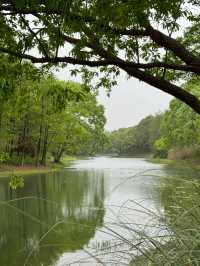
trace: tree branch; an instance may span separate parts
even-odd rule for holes
[[[190,65],[168,64],[164,62],[142,63],[137,63],[124,61],[118,58],[117,59],[113,59],[99,60],[95,61],[78,59],[71,57],[37,57],[10,50],[2,47],[0,47],[0,52],[6,53],[14,56],[18,58],[30,60],[33,63],[66,63],[84,65],[92,67],[104,66],[113,65],[120,67],[120,68],[127,67],[135,69],[145,69],[162,68],[181,71],[190,72],[197,73],[195,74],[200,74],[200,67]]]
[[[47,52],[45,48],[41,42],[37,35],[31,28],[29,25],[29,24],[26,20],[21,14],[20,17],[22,20],[24,24],[27,28],[28,30],[36,39],[43,52],[45,56],[46,57],[48,58],[49,57]]]
[[[162,47],[166,48],[166,49],[170,50],[178,57],[187,64],[192,65],[196,65],[200,66],[200,58],[195,56],[189,51],[185,48],[186,47],[176,40],[155,29],[150,25],[145,29],[147,30],[148,34],[154,42]]]
[[[40,6],[37,8],[29,8],[17,7],[12,3],[9,5],[0,5],[0,11],[6,11],[5,13],[1,12],[2,15],[19,15],[17,14],[25,15],[27,14],[38,15],[38,13],[42,14],[53,15],[59,15],[63,16],[63,10],[54,8],[53,9],[47,8]],[[71,14],[69,15],[70,19],[72,19],[87,22],[94,23],[104,30],[109,31],[115,34],[125,35],[136,36],[148,36],[148,32],[144,29],[138,29],[134,28],[130,29],[125,29],[115,28],[111,27],[106,24],[96,20],[96,19],[90,16],[85,16],[83,17],[78,14]]]
[[[85,27],[84,31],[90,40],[90,42],[86,44],[86,46],[91,48],[95,51],[94,52],[107,60],[112,64],[116,65],[120,67],[128,66],[129,67],[146,69],[157,68],[162,68],[176,70],[188,72],[192,72],[198,74],[200,74],[200,66],[196,65],[187,65],[171,64],[163,62],[143,63],[137,63],[125,61],[107,51],[103,48],[100,46],[99,41],[96,37],[89,29]],[[68,37],[70,43],[77,44],[80,40],[74,38]]]
[[[33,63],[66,63],[82,65],[93,67],[106,66],[112,64],[107,60],[103,60],[93,61],[77,59],[72,57],[56,57],[52,58],[48,57],[49,58],[43,57],[37,57],[26,54],[25,54],[18,52],[12,51],[8,49],[0,47],[0,52],[6,53],[14,56],[18,58],[30,60]]]
[[[45,58],[37,58],[33,56],[16,52],[14,52],[4,48],[0,48],[0,52],[8,53],[17,57],[27,59],[35,63],[57,63],[62,62],[66,63],[75,64],[85,65],[91,67],[107,66],[111,64],[115,65],[119,67],[125,71],[131,76],[136,78],[165,92],[179,99],[184,102],[192,108],[198,113],[200,114],[200,102],[197,97],[188,92],[181,88],[167,81],[160,78],[155,77],[137,68],[132,66],[134,63],[127,64],[125,61],[124,64],[117,61],[105,60],[95,61],[81,60],[70,57]],[[156,63],[151,63],[154,64]]]
[[[185,90],[180,87],[160,78],[155,77],[152,75],[148,74],[143,71],[137,69],[125,68],[124,69],[129,75],[138,79],[152,86],[157,88],[162,91],[167,93],[177,98],[185,103],[198,113],[200,114],[200,100],[189,92]]]

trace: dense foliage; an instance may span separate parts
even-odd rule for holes
[[[59,162],[61,157],[64,153],[71,154],[92,154],[100,150],[104,141],[104,128],[105,120],[103,107],[97,103],[95,95],[85,86],[70,81],[66,82],[58,80],[49,73],[43,73],[29,63],[11,62],[7,57],[1,56],[2,62],[1,67],[5,70],[0,72],[0,99],[1,103],[0,124],[0,162],[11,162],[17,164],[32,163],[45,165],[48,155],[53,157],[55,162]]]
[[[198,155],[199,151],[200,139],[199,128],[200,130],[200,116],[193,111],[184,104],[179,101],[175,99],[171,101],[169,108],[165,113],[162,120],[161,127],[161,136],[155,143],[155,148],[160,156],[168,154],[169,158],[185,158]],[[186,89],[191,91],[198,97],[200,96],[199,92],[200,86],[200,79],[193,79],[184,85]]]
[[[126,128],[122,128],[118,130],[114,131],[109,134],[109,143],[106,148],[108,153],[112,153],[120,155],[131,155],[152,153],[154,146],[153,148],[154,143],[160,136],[160,124],[162,116],[162,114],[158,114],[154,116],[149,116],[145,118],[137,125],[133,127]]]
[[[192,157],[198,157],[200,153],[200,116],[182,102],[176,99],[173,99],[170,104],[169,108],[162,114],[158,114],[154,116],[149,116],[144,119],[136,126],[128,128],[123,128],[113,132],[109,135],[110,143],[108,148],[108,152],[120,154],[120,155],[124,154],[133,155],[143,153],[154,153],[154,156],[159,157],[167,157],[171,159],[182,159]],[[185,89],[191,92],[198,97],[200,96],[200,79],[194,78],[189,81],[184,85]]]
[[[89,82],[93,77],[98,78],[97,86],[103,86],[109,89],[116,84],[116,78],[121,70],[126,72],[128,76],[136,78],[176,97],[193,108],[196,112],[200,113],[200,103],[199,99],[179,85],[178,81],[187,80],[200,73],[200,56],[199,34],[200,2],[196,0],[142,0],[129,0],[125,1],[119,0],[50,0],[44,1],[32,0],[2,1],[0,3],[0,51],[25,60],[30,60],[35,63],[64,66],[70,64],[83,66],[72,70],[72,74],[82,73],[85,81]]]

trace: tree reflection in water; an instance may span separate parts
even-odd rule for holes
[[[1,202],[17,199],[20,200],[11,201],[5,204],[1,203],[0,228],[0,265],[13,265],[20,266],[27,262],[27,265],[34,266],[39,265],[48,266],[54,264],[64,252],[70,252],[82,249],[87,244],[94,235],[97,227],[101,227],[103,223],[104,211],[104,178],[103,174],[97,173],[91,173],[86,170],[82,171],[75,171],[67,169],[57,173],[35,175],[25,178],[25,184],[24,188],[13,191],[9,188],[7,178],[1,180],[0,187],[0,198]]]

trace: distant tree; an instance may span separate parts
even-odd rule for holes
[[[120,155],[126,154],[129,155],[152,153],[154,150],[154,143],[160,136],[160,125],[162,118],[162,114],[158,114],[154,116],[148,116],[140,121],[138,125],[134,126],[135,127],[124,128],[111,132],[109,136],[109,144],[107,147],[107,152],[116,153]]]

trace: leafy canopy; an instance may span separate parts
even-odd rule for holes
[[[93,154],[101,150],[105,139],[104,134],[104,130],[105,120],[103,107],[97,103],[96,96],[87,86],[70,81],[65,81],[57,80],[52,74],[38,70],[34,65],[27,62],[22,63],[17,60],[12,60],[6,56],[1,55],[2,63],[0,67],[4,70],[0,73],[0,102],[1,106],[0,119],[0,163],[27,164],[41,164],[45,165],[50,156],[53,156],[55,162],[59,162],[64,153],[71,154]]]
[[[199,38],[200,2],[196,0],[128,0],[124,1],[120,0],[52,0],[46,1],[28,0],[6,1],[1,0],[0,5],[1,16],[0,21],[0,51],[21,58],[30,60],[35,63],[39,63],[51,65],[58,65],[64,67],[69,64],[82,66],[72,70],[72,74],[82,73],[85,83],[90,82],[93,77],[99,77],[97,86],[103,86],[109,89],[116,84],[116,77],[123,69],[130,77],[134,77],[176,97],[193,108],[196,112],[200,113],[200,102],[198,98],[179,85],[182,81],[200,73],[200,54]]]

